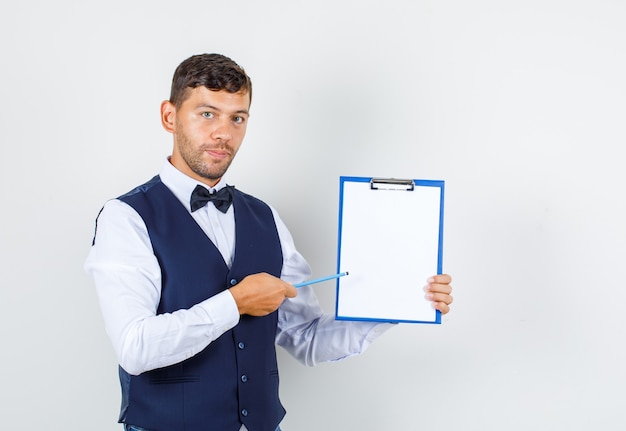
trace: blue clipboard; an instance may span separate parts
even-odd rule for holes
[[[426,300],[423,288],[428,277],[442,273],[443,241],[444,181],[434,180],[410,180],[341,176],[340,181],[339,228],[337,272],[349,270],[349,276],[337,279],[335,316],[337,320],[351,320],[441,324],[441,313],[433,308],[430,301]]]

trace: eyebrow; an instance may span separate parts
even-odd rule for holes
[[[221,112],[223,112],[222,110],[215,106],[206,104],[199,104],[196,109],[209,109]],[[245,114],[249,116],[250,115],[248,110],[238,110],[232,113],[235,114]]]

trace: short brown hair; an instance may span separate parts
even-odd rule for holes
[[[248,93],[251,100],[252,94],[252,84],[250,79],[242,67],[229,58],[220,54],[199,54],[188,58],[181,63],[177,68],[173,77],[170,98],[170,102],[178,107],[187,99],[187,88],[195,88],[199,86],[203,86],[210,90],[216,91],[225,90],[231,93],[235,93],[239,92]]]

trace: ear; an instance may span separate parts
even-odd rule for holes
[[[164,100],[161,104],[160,112],[162,125],[165,130],[173,134],[175,130],[176,112],[176,107],[168,100]]]

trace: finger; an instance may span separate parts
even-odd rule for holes
[[[452,280],[451,276],[447,274],[438,274],[440,275],[435,275],[431,277],[428,279],[428,283],[443,284],[449,284],[453,281]]]
[[[297,296],[297,288],[295,288],[292,284],[286,283],[285,292],[285,297],[289,298],[293,298]]]
[[[453,297],[449,295],[444,293],[429,292],[425,295],[426,299],[427,299],[435,303],[443,303],[447,305],[450,305],[453,301]]]
[[[429,283],[425,286],[424,287],[424,291],[427,292],[450,294],[452,291],[452,286],[448,284],[430,283]]]
[[[449,294],[452,292],[452,286],[445,284],[430,284],[424,289],[428,292],[438,293]]]
[[[433,305],[434,308],[438,310],[443,314],[447,314],[450,310],[450,308],[446,303],[442,302],[434,302]]]

